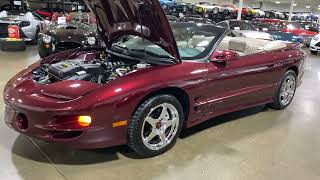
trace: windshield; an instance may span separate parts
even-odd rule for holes
[[[240,28],[240,30],[251,30],[255,31],[256,30],[253,25],[252,25],[249,23],[242,21],[230,21],[230,29],[235,30],[235,28]]]
[[[182,60],[197,60],[206,57],[211,51],[218,40],[222,36],[226,29],[219,27],[207,24],[183,23],[178,23],[174,24],[170,24],[178,47],[178,50]],[[121,38],[112,45],[114,51],[119,48],[126,49],[126,51],[135,52],[142,52],[157,57],[168,58],[172,56],[159,46],[152,42],[137,36],[126,36]]]
[[[291,22],[289,23],[285,23],[285,26],[289,29],[301,29],[302,28],[299,22]]]

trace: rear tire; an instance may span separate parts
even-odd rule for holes
[[[147,100],[142,104],[138,108],[134,113],[129,123],[128,128],[128,144],[139,156],[144,157],[153,157],[161,154],[173,147],[181,131],[184,119],[184,115],[182,107],[180,103],[174,96],[170,95],[157,95]]]
[[[278,84],[276,91],[273,98],[273,104],[272,102],[269,106],[274,109],[279,110],[285,109],[291,102],[295,94],[297,82],[296,83],[297,77],[297,76],[295,72],[291,70],[288,70],[282,78]]]

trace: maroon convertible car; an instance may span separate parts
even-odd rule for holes
[[[127,144],[139,155],[146,157],[159,155],[173,146],[182,128],[188,128],[218,115],[259,105],[266,104],[275,109],[283,109],[289,105],[301,80],[305,55],[299,45],[277,41],[263,40],[229,36],[230,30],[215,25],[183,22],[169,24],[158,0],[128,0],[112,1],[94,0],[85,3],[96,14],[99,33],[108,48],[86,48],[70,50],[49,56],[24,69],[10,80],[4,88],[4,100],[6,104],[5,119],[6,124],[20,133],[50,142],[62,143],[78,148],[96,148]]]

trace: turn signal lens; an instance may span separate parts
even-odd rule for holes
[[[78,116],[77,121],[79,125],[85,127],[90,125],[91,123],[92,118],[89,116]]]

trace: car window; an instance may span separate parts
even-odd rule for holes
[[[225,22],[219,22],[217,25],[227,28],[228,28],[228,24]]]
[[[225,29],[214,26],[207,24],[182,23],[181,23],[176,26],[171,26],[177,44],[178,50],[182,60],[197,60],[206,57],[211,50],[212,50],[214,46],[225,31]],[[132,51],[147,51],[160,56],[170,55],[158,45],[152,42],[137,36],[126,36],[126,37],[112,45],[118,46],[122,46],[121,47],[130,49]]]
[[[230,29],[234,30],[236,28],[240,28],[240,30],[251,30],[255,31],[256,30],[253,25],[249,24],[251,23],[243,22],[232,22],[228,23],[230,24]]]

